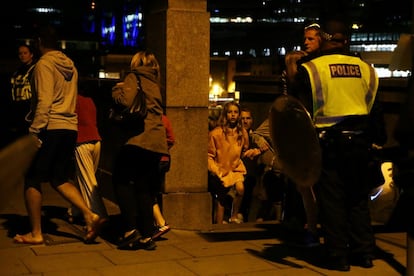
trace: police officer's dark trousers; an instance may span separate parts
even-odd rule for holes
[[[351,255],[355,255],[372,256],[375,245],[375,240],[371,224],[368,203],[368,194],[369,190],[367,170],[367,166],[369,159],[369,142],[360,132],[344,131],[336,130],[331,132],[327,132],[321,135],[321,143],[323,158],[323,170],[320,182],[315,185],[321,219],[321,223],[328,255],[334,257],[347,257]]]

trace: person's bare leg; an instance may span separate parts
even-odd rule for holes
[[[97,215],[92,212],[87,206],[79,190],[71,183],[67,182],[62,184],[57,187],[57,191],[68,201],[74,205],[81,211],[84,216],[86,222],[90,221]]]
[[[239,211],[243,196],[237,193],[233,200],[232,213],[232,215],[230,221],[234,221],[235,222],[239,220],[237,216],[238,212]]]
[[[242,202],[244,191],[244,186],[243,182],[237,182],[235,185],[236,190],[236,194],[233,200],[232,213],[230,221],[238,222],[239,218],[237,216],[238,213]],[[242,222],[244,221],[239,221]]]
[[[91,211],[87,206],[80,192],[74,184],[67,182],[58,186],[56,189],[62,196],[76,207],[81,211],[84,217],[86,223],[87,229],[87,235],[85,239],[88,241],[91,241],[97,236],[98,232],[104,221],[104,219],[102,219],[96,214]]]
[[[17,234],[14,238],[14,241],[20,243],[36,244],[43,243],[43,239],[41,225],[41,216],[42,196],[41,192],[34,188],[30,186],[25,192],[25,203],[31,225],[31,232],[21,235]]]
[[[222,205],[218,202],[217,201],[216,217],[216,223],[219,224],[223,224],[224,216],[225,209],[223,205]]]
[[[165,225],[166,223],[166,222],[161,212],[159,205],[157,203],[153,205],[153,209],[154,219],[157,226],[161,227]]]
[[[170,231],[171,229],[169,225],[167,223],[161,212],[160,207],[158,203],[154,203],[156,204],[153,204],[153,211],[154,219],[156,226],[156,231],[154,231],[152,238],[155,239],[159,238],[160,237]]]

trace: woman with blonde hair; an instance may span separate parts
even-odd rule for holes
[[[127,127],[121,130],[126,142],[122,146],[115,160],[113,175],[113,180],[115,192],[124,223],[123,233],[118,248],[130,250],[137,249],[154,250],[156,246],[152,238],[154,228],[153,211],[153,200],[160,188],[159,164],[162,155],[168,154],[166,139],[166,132],[161,118],[163,113],[162,100],[160,89],[160,69],[159,64],[154,54],[144,51],[140,51],[133,55],[130,66],[131,72],[126,75],[123,82],[118,83],[113,90],[113,96],[125,103],[133,100],[137,92],[145,94],[147,113],[146,117],[140,122],[131,121]],[[140,84],[142,91],[137,91]]]

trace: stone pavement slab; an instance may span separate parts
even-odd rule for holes
[[[157,249],[153,251],[124,251],[116,249],[116,241],[120,216],[117,207],[111,202],[105,201],[110,215],[109,227],[97,239],[95,244],[86,244],[82,242],[83,231],[82,226],[69,224],[63,217],[68,204],[59,197],[55,197],[52,191],[48,190],[43,210],[44,216],[43,224],[46,244],[33,246],[13,243],[12,237],[17,233],[29,231],[29,222],[25,211],[13,204],[0,212],[0,275],[40,275],[44,276],[87,275],[185,275],[299,275],[343,275],[343,272],[330,271],[323,266],[321,248],[308,249],[293,247],[286,244],[285,234],[280,224],[273,221],[260,224],[250,223],[239,225],[218,225],[207,231],[190,231],[173,229],[157,242]],[[366,269],[352,266],[348,275],[380,275],[395,276],[404,274],[406,261],[406,234],[401,232],[387,232],[377,229],[378,258],[374,260],[374,268]]]

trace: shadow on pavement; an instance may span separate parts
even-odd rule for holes
[[[286,228],[281,224],[256,224],[255,227],[264,231],[254,231],[250,230],[233,232],[230,228],[225,231],[200,233],[201,236],[210,242],[246,240],[275,239],[275,243],[271,243],[265,244],[263,250],[246,249],[246,251],[255,256],[266,260],[272,262],[297,268],[301,268],[304,266],[289,260],[289,257],[300,260],[317,267],[328,269],[328,265],[324,259],[326,252],[323,244],[316,247],[307,247],[294,245],[300,238],[300,232],[293,229]],[[396,260],[392,254],[376,246],[375,255],[375,259],[381,259],[394,269],[400,275],[404,275],[405,271],[405,266]],[[386,233],[399,232],[400,228],[392,228],[385,226],[374,226],[375,233]],[[398,244],[392,244],[395,246],[402,246]]]
[[[65,220],[67,208],[54,206],[42,206],[42,232],[44,233],[45,243],[47,245],[62,243],[83,241],[83,232],[82,227],[76,227],[72,226],[67,222],[63,223],[55,220]],[[2,225],[7,231],[7,237],[13,238],[17,234],[22,234],[30,232],[31,230],[29,218],[27,215],[25,216],[13,214],[1,214],[0,217],[3,221]]]

